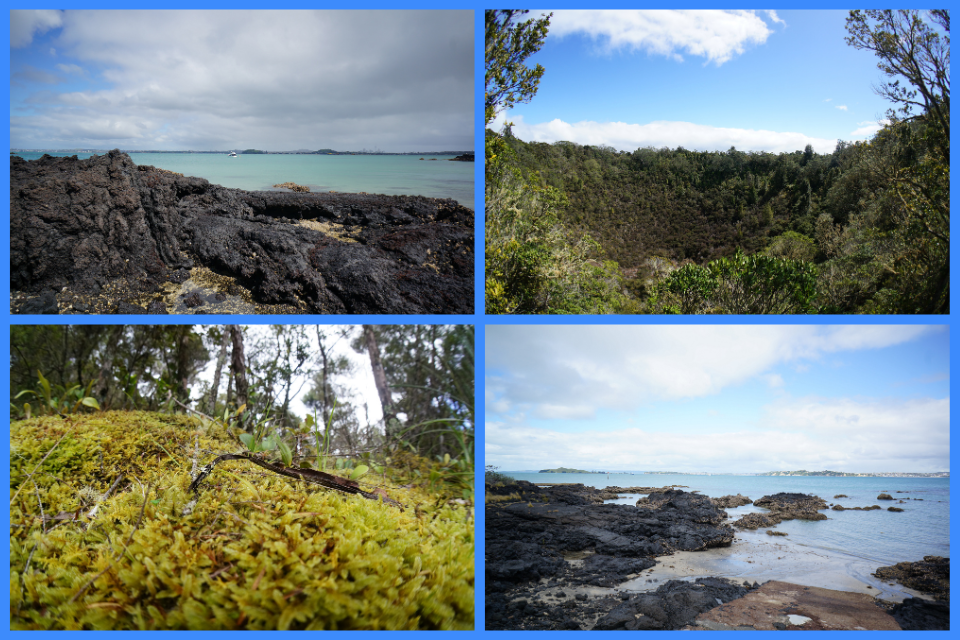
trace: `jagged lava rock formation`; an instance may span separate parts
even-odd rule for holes
[[[232,278],[249,290],[257,302],[289,305],[306,313],[472,313],[474,296],[474,212],[452,200],[410,196],[326,193],[248,192],[214,185],[201,178],[186,177],[149,166],[137,166],[127,154],[116,151],[86,159],[44,157],[30,162],[11,157],[11,290],[35,293],[58,291],[65,287],[94,294],[111,281],[125,280],[131,289],[147,293],[170,280],[171,273],[198,265]],[[350,230],[346,239],[297,224],[310,218]]]

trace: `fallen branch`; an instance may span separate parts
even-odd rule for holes
[[[347,479],[311,469],[279,466],[265,461],[255,456],[247,454],[224,454],[216,458],[204,467],[188,488],[192,491],[197,492],[200,485],[218,463],[230,460],[247,460],[263,468],[283,476],[322,486],[326,488],[345,493],[358,495],[371,500],[382,498],[385,503],[393,504],[403,510],[402,504],[390,498],[379,488],[370,493],[361,489],[358,483]]]

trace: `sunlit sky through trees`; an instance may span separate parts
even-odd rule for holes
[[[336,381],[352,389],[356,395],[353,400],[359,413],[358,418],[365,425],[366,416],[363,412],[363,404],[366,403],[369,413],[370,424],[378,424],[382,417],[382,409],[372,373],[369,356],[366,351],[358,352],[351,348],[351,342],[361,330],[359,325],[351,325],[347,327],[350,331],[348,337],[337,340],[337,336],[344,327],[337,325],[325,325],[321,328],[329,338],[328,345],[332,345],[331,352],[333,357],[345,356],[353,366],[353,373],[349,376],[340,376]],[[302,375],[294,375],[293,382],[294,392],[298,391],[291,401],[291,411],[302,419],[311,412],[302,402],[303,397],[310,391],[312,384],[310,376]],[[248,360],[252,353],[256,342],[261,340],[272,339],[273,331],[272,327],[264,325],[249,325],[244,328],[244,342],[245,354]],[[214,345],[209,352],[210,360],[198,377],[208,386],[213,377],[216,366],[217,349]],[[310,351],[315,366],[319,366],[315,362],[319,357],[319,350],[315,344],[311,344]],[[204,389],[198,387],[191,394],[191,400],[199,400]],[[315,327],[307,326],[307,335],[315,342]],[[220,394],[226,394],[226,380],[222,380],[220,390]],[[225,368],[229,367],[230,349],[228,346],[227,361]],[[204,327],[196,327],[202,333]]]
[[[513,135],[525,141],[553,142],[564,139],[586,145],[608,145],[628,152],[647,146],[727,151],[732,145],[742,151],[793,152],[811,144],[817,153],[832,153],[837,140],[867,140],[880,128],[878,123],[892,105],[876,95],[872,88],[884,79],[871,52],[857,50],[845,43],[847,11],[563,11],[555,11],[543,49],[526,60],[528,65],[540,64],[546,69],[535,98],[495,120],[495,130],[506,120],[514,122]],[[526,17],[540,16],[544,11],[531,11]]]
[[[561,467],[604,470],[752,473],[780,470],[828,470],[851,472],[935,472],[949,470],[949,336],[947,326],[700,325],[660,326],[525,326],[488,326],[485,358],[486,464],[514,471]]]

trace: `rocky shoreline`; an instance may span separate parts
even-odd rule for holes
[[[805,629],[937,629],[949,624],[948,597],[944,603],[915,598],[896,605],[863,594],[771,581],[760,584],[702,575],[691,581],[673,579],[657,584],[650,578],[654,565],[670,563],[669,556],[683,552],[721,552],[735,540],[736,528],[769,527],[788,519],[822,520],[828,504],[818,497],[801,494],[775,494],[752,502],[770,511],[730,525],[725,509],[751,503],[750,498],[739,494],[716,499],[668,487],[648,487],[635,506],[602,503],[627,492],[618,487],[596,489],[582,485],[539,486],[523,481],[487,486],[486,523],[486,629],[766,629],[792,628]],[[912,582],[930,593],[930,585],[949,584],[948,569],[927,557],[923,566],[902,567],[888,579],[917,574]],[[756,602],[779,602],[781,606],[762,613]],[[637,588],[645,575],[648,587]]]
[[[86,159],[44,157],[30,162],[11,156],[11,313],[176,313],[178,303],[203,314],[230,295],[251,305],[255,313],[368,314],[432,314],[473,313],[474,301],[474,212],[454,201],[416,196],[327,193],[251,192],[226,188],[150,166],[137,166],[127,154],[116,151]],[[225,281],[223,285],[198,292],[191,302],[169,299],[171,287],[193,277],[195,268],[205,268]]]

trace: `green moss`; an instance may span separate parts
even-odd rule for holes
[[[198,469],[216,454],[238,451],[237,442],[217,426],[205,426],[191,418],[139,412],[110,412],[100,414],[37,418],[12,423],[11,429],[11,510],[11,628],[26,629],[472,629],[474,614],[474,544],[472,504],[465,506],[420,486],[405,488],[410,476],[364,477],[408,507],[404,512],[392,506],[279,477],[241,460],[222,463],[208,478],[192,511],[184,508],[195,498],[188,491],[195,439],[199,437]],[[125,478],[91,518],[86,515],[121,473]],[[33,475],[29,475],[62,435],[63,439]]]

